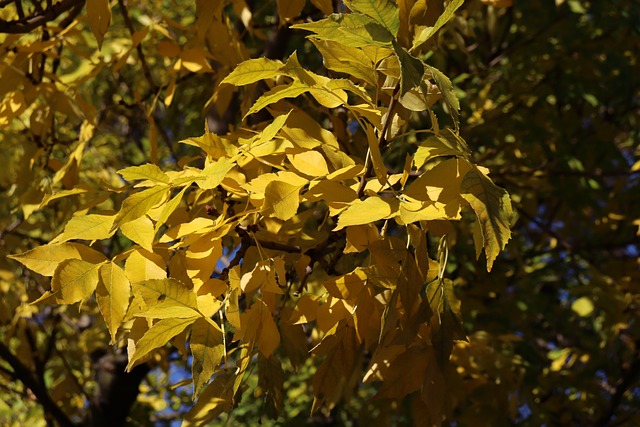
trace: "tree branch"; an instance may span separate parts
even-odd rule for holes
[[[61,15],[66,12],[85,3],[85,0],[63,0],[46,9],[39,13],[19,19],[8,21],[0,19],[0,33],[11,34],[21,34],[28,33],[34,29],[44,25],[56,19]]]
[[[13,370],[13,376],[20,381],[33,392],[36,397],[39,404],[43,407],[44,411],[52,416],[61,427],[74,427],[75,425],[70,419],[52,399],[49,394],[44,384],[39,383],[34,377],[31,372],[10,350],[6,345],[0,342],[0,358],[4,359],[9,364]]]

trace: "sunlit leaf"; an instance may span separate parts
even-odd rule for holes
[[[131,290],[131,286],[122,268],[111,262],[101,265],[99,272],[99,279],[96,291],[96,299],[101,313],[104,319],[110,334],[112,343],[116,340],[116,333],[124,318],[128,307]]]
[[[499,252],[504,249],[511,236],[510,223],[513,215],[510,198],[507,192],[494,184],[492,180],[474,166],[464,177],[461,183],[461,195],[471,206],[475,213],[481,228],[484,248],[487,260],[487,270],[490,271]]]
[[[198,394],[202,387],[213,375],[219,366],[224,354],[223,337],[222,331],[218,325],[210,319],[202,317],[196,320],[192,326],[190,338],[190,346],[193,358],[192,367],[192,372],[194,380],[194,397]]]

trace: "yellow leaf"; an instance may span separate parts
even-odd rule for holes
[[[311,39],[311,40],[321,53],[323,57],[325,67],[332,70],[350,75],[364,81],[373,87],[377,87],[377,74],[373,63],[369,57],[360,49],[346,46],[334,41]]]
[[[446,7],[443,13],[437,19],[433,26],[426,27],[417,33],[414,38],[411,51],[415,51],[419,47],[427,41],[441,28],[454,17],[455,12],[464,2],[464,0],[452,0]]]
[[[347,227],[346,236],[346,246],[344,252],[345,253],[361,252],[368,248],[371,243],[379,239],[378,230],[373,224],[366,224],[364,225],[359,225]],[[402,208],[402,204],[400,204],[400,208]]]
[[[167,174],[162,171],[157,165],[148,163],[143,165],[127,167],[118,171],[118,172],[126,181],[149,180],[160,183],[167,184],[171,182]]]
[[[116,215],[109,215],[91,214],[89,215],[80,215],[72,217],[65,226],[64,232],[54,239],[51,243],[61,243],[72,239],[93,240],[99,240],[108,238],[114,233],[110,230]]]
[[[273,353],[280,343],[280,335],[272,316],[271,311],[264,301],[258,299],[248,310],[240,315],[240,322],[241,326],[236,332],[234,339],[241,339],[246,343],[253,345],[257,343],[260,353],[267,358]]]
[[[289,320],[293,324],[301,324],[308,323],[315,320],[317,315],[319,304],[314,296],[310,295],[303,295],[298,301],[293,311]]]
[[[199,318],[193,323],[190,338],[190,347],[193,358],[192,367],[192,373],[194,381],[194,389],[193,394],[194,398],[198,394],[202,387],[213,375],[219,366],[224,355],[223,334],[221,329],[215,322],[208,318]]]
[[[305,5],[306,0],[277,0],[277,6],[278,14],[282,23],[286,22],[290,20],[298,17],[301,13]]]
[[[56,269],[51,282],[51,290],[54,294],[57,302],[61,304],[72,304],[83,300],[89,297],[96,288],[99,279],[98,272],[101,265],[77,259],[68,259],[60,263]]]
[[[572,310],[581,317],[585,317],[590,315],[594,310],[594,305],[592,300],[587,297],[581,297],[574,301],[571,306]]]
[[[129,304],[131,286],[123,270],[116,263],[109,262],[101,266],[99,272],[99,279],[96,291],[96,300],[111,336],[111,344],[115,343],[116,333],[124,318]]]
[[[205,166],[202,172],[202,176],[206,179],[196,181],[197,185],[202,189],[214,189],[220,184],[228,172],[234,165],[227,158],[223,157],[217,161],[209,164]]]
[[[154,207],[164,201],[170,195],[170,190],[168,186],[163,185],[159,185],[133,194],[125,199],[118,213],[114,222],[113,229],[117,228],[125,223],[136,219],[146,214]]]
[[[378,182],[382,185],[385,185],[387,182],[387,170],[382,158],[379,142],[374,129],[371,125],[365,125],[365,132],[367,137],[367,141],[369,146],[369,153]]]
[[[153,252],[153,243],[155,236],[155,230],[152,221],[145,215],[141,217],[124,224],[120,227],[120,231],[128,238],[150,252]]]
[[[191,279],[194,284],[196,293],[202,285],[209,280],[215,268],[215,266],[223,251],[222,247],[222,243],[220,238],[222,233],[214,231],[196,240],[189,248],[186,252],[185,262],[186,266],[187,274]]]
[[[357,297],[364,288],[367,282],[367,277],[364,271],[360,268],[356,268],[355,270],[343,276],[337,277],[332,277],[326,280],[322,283],[332,297],[343,299],[352,299]]]
[[[263,94],[253,105],[245,115],[244,118],[252,114],[261,110],[266,107],[283,99],[288,98],[296,98],[309,90],[311,87],[297,80],[288,85],[278,85]]]
[[[171,318],[167,319],[163,319],[154,324],[142,337],[136,344],[134,353],[129,355],[129,362],[126,369],[129,371],[135,366],[136,362],[153,350],[165,345],[174,337],[183,331],[197,319],[195,318]]]
[[[272,181],[266,186],[263,206],[261,210],[269,215],[286,221],[296,215],[299,205],[300,199],[299,192],[301,187],[282,181]]]
[[[503,250],[511,236],[510,223],[513,215],[510,197],[506,191],[494,184],[492,180],[475,166],[464,177],[461,184],[462,196],[471,206],[475,213],[481,228],[484,248],[487,261],[487,271],[491,270],[493,263],[500,251]]]
[[[132,288],[135,295],[141,297],[147,307],[140,315],[151,318],[191,318],[200,315],[197,306],[197,301],[195,293],[177,280],[172,278],[160,279],[146,280],[132,284]]]
[[[59,243],[40,246],[31,250],[18,255],[9,255],[8,258],[13,259],[21,263],[29,269],[44,276],[52,276],[60,263],[65,260],[70,259],[80,259],[92,263],[99,263],[107,259],[104,255],[84,245],[76,243]]]
[[[329,172],[325,158],[318,151],[307,151],[297,154],[289,154],[287,157],[293,166],[300,172],[305,175],[316,177],[326,176]]]
[[[167,277],[165,260],[160,255],[151,253],[145,250],[133,250],[127,259],[125,266],[125,273],[130,282],[133,283],[153,279],[163,279]]]
[[[396,215],[398,208],[398,201],[395,199],[385,199],[375,195],[364,200],[355,200],[350,207],[340,214],[337,225],[334,231],[339,230],[347,226],[354,225],[358,225],[371,223],[381,219],[385,219],[390,218]]]
[[[183,238],[188,235],[192,235],[208,233],[216,223],[213,219],[205,217],[197,217],[189,222],[179,224],[169,230],[161,237],[160,242],[164,243]]]
[[[227,83],[237,86],[242,86],[257,82],[257,81],[276,77],[281,74],[279,71],[284,64],[280,61],[268,59],[263,57],[264,58],[251,59],[241,63],[228,75],[221,82],[221,84]]]
[[[429,201],[419,201],[406,196],[401,199],[399,210],[399,214],[402,224],[408,224],[425,220],[438,220],[445,219],[460,220],[460,209],[447,209],[447,205],[439,202]]]
[[[111,12],[110,5],[108,0],[88,0],[86,6],[87,16],[91,30],[95,37],[98,43],[98,47],[101,49],[104,37],[109,27],[111,19]]]
[[[332,1],[330,0],[311,0],[311,3],[324,13],[325,15],[329,15],[333,12],[333,8]]]
[[[197,401],[185,415],[180,427],[200,427],[204,426],[224,412],[229,412],[232,410],[234,401],[234,383],[237,377],[232,372],[221,372],[215,376],[211,383],[207,385],[200,395]]]

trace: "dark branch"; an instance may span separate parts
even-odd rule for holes
[[[52,416],[61,427],[74,427],[75,425],[52,399],[49,394],[44,384],[39,383],[28,368],[0,341],[0,358],[4,359],[9,364],[13,370],[13,376],[21,381],[27,387],[31,390],[36,397],[39,404],[43,407],[44,411]]]
[[[13,34],[22,34],[27,33],[56,19],[64,13],[72,9],[77,8],[86,2],[83,0],[64,0],[38,13],[20,19],[8,21],[0,19],[0,33]]]

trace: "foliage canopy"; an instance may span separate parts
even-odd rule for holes
[[[531,0],[514,7],[508,1],[330,0],[252,2],[244,0],[142,3],[62,0],[26,8],[21,1],[2,3],[1,153],[7,166],[0,173],[4,193],[0,317],[0,376],[6,381],[0,415],[10,425],[26,423],[117,425],[180,420],[185,427],[227,422],[334,423],[499,425],[504,423],[599,424],[637,421],[639,361],[637,209],[631,195],[638,185],[638,68],[632,48],[639,46],[639,7],[621,0],[616,11],[576,0],[547,5]],[[574,44],[568,29],[578,30],[582,44]]]

